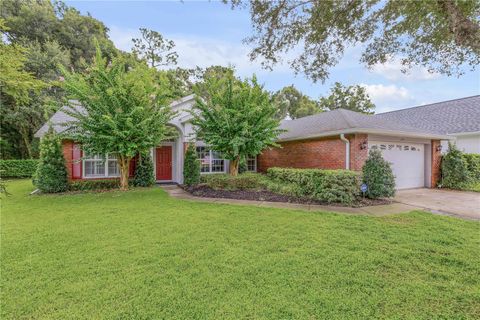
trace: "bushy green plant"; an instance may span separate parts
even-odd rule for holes
[[[0,160],[0,174],[2,177],[17,178],[31,178],[35,174],[38,163],[38,160],[34,159],[26,159],[22,160]]]
[[[480,182],[480,154],[463,154],[463,156],[467,164],[467,169],[470,177],[473,181],[474,182]]]
[[[457,148],[455,144],[449,142],[449,147],[447,152],[442,158],[441,170],[442,176],[442,186],[448,188],[456,189],[460,189],[469,182],[470,178],[468,170],[468,164],[462,152]]]
[[[82,180],[74,181],[70,182],[69,187],[69,191],[86,191],[101,190],[114,189],[119,188],[120,184],[120,179],[99,179],[97,180]]]
[[[183,173],[184,183],[187,186],[191,186],[199,184],[200,180],[200,163],[197,156],[196,151],[195,144],[191,143],[188,146],[185,156]]]
[[[349,204],[354,202],[358,196],[360,176],[357,172],[346,170],[332,170],[310,169],[278,168],[268,168],[267,175],[275,181],[289,184],[288,189],[293,192],[295,196],[306,197],[330,203],[340,203]]]
[[[244,156],[241,156],[239,162],[238,173],[241,174],[247,172],[248,169],[246,156],[242,155]]]
[[[145,152],[147,153],[140,154],[136,163],[133,184],[139,187],[149,187],[155,184],[154,168],[152,158],[150,152]]]
[[[51,128],[43,138],[42,137],[40,148],[40,157],[37,169],[34,178],[34,185],[41,191],[47,193],[65,192],[68,188],[68,178],[65,161],[60,141]]]
[[[260,189],[263,185],[263,177],[261,174],[251,173],[244,173],[237,176],[233,176],[226,174],[211,174],[202,176],[202,181],[208,186],[213,189],[230,190]]]
[[[363,181],[367,186],[366,197],[373,199],[391,197],[395,196],[395,177],[391,168],[391,164],[384,159],[383,158],[380,150],[374,150],[370,150],[369,155],[362,169],[363,177]]]

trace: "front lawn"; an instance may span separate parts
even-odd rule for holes
[[[354,216],[256,207],[223,205],[184,201],[171,198],[159,188],[130,191],[66,195],[27,196],[32,189],[31,182],[23,180],[8,183],[8,191],[13,195],[1,201],[1,319],[32,318],[64,319],[95,318],[120,319],[226,319],[269,319],[424,318],[480,318],[480,310],[479,223],[419,212],[383,217]]]

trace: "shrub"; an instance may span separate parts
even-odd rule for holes
[[[239,161],[239,165],[238,172],[239,174],[247,172],[248,169],[246,157],[245,156],[241,156]]]
[[[237,176],[233,176],[226,174],[211,174],[202,176],[202,181],[208,186],[213,189],[230,190],[260,189],[264,185],[263,181],[264,177],[260,174],[252,173],[244,173]]]
[[[466,184],[468,184],[469,180],[468,164],[463,154],[455,145],[456,144],[449,143],[449,148],[447,153],[443,156],[442,161],[441,167],[442,179],[442,186],[445,187],[455,189],[460,189]]]
[[[38,160],[34,159],[28,159],[23,160],[0,160],[0,174],[2,177],[15,178],[31,178],[35,173],[38,164]]]
[[[148,152],[139,155],[138,160],[136,164],[133,183],[135,186],[144,187],[149,187],[155,184],[154,168],[152,159],[151,154]]]
[[[196,149],[194,144],[189,144],[189,145],[185,154],[184,168],[183,170],[184,184],[188,186],[197,185],[200,181],[200,163],[197,158]]]
[[[98,180],[82,180],[74,181],[70,182],[69,187],[69,191],[84,191],[97,190],[116,189],[120,187],[120,179],[100,179]]]
[[[277,182],[287,183],[284,191],[295,193],[291,195],[310,198],[329,203],[340,203],[349,204],[355,201],[358,196],[360,176],[357,172],[346,170],[332,170],[310,169],[276,168],[269,168],[266,175]]]
[[[467,164],[467,168],[470,178],[475,182],[480,182],[480,154],[463,154],[463,156]]]
[[[365,194],[368,198],[377,199],[375,198],[393,197],[395,194],[395,178],[390,163],[383,159],[380,150],[370,150],[369,155],[362,169],[363,175],[363,181],[367,186],[368,188]]]
[[[62,147],[60,141],[51,128],[43,138],[42,138],[40,146],[40,157],[37,169],[34,178],[34,183],[39,190],[46,193],[53,193],[66,191],[68,187],[68,179],[64,156],[62,151]]]

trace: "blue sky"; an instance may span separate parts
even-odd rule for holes
[[[258,62],[250,62],[248,58],[249,47],[242,43],[243,39],[252,33],[248,10],[231,10],[229,6],[217,2],[197,1],[151,1],[147,2],[131,1],[66,1],[83,13],[89,12],[92,16],[104,22],[110,30],[110,37],[118,48],[129,51],[132,45],[131,39],[138,36],[140,26],[159,31],[168,39],[174,40],[179,57],[179,66],[186,67],[233,64],[241,77],[250,76],[255,73],[268,90],[274,91],[292,83],[303,92],[314,98],[326,95],[334,82],[338,81],[346,85],[363,84],[377,106],[377,112],[387,111],[429,103],[475,95],[480,93],[480,71],[468,72],[459,78],[430,74],[421,68],[415,68],[406,76],[399,71],[399,64],[394,62],[379,66],[370,71],[357,61],[362,48],[350,48],[341,63],[331,70],[330,78],[324,83],[314,83],[300,75],[296,76],[287,64],[279,65],[272,71],[263,70]]]

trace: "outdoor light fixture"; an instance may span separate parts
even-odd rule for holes
[[[441,144],[436,147],[436,151],[439,152],[442,150],[442,145]]]
[[[363,150],[367,148],[367,141],[364,141],[360,143],[360,149]]]

